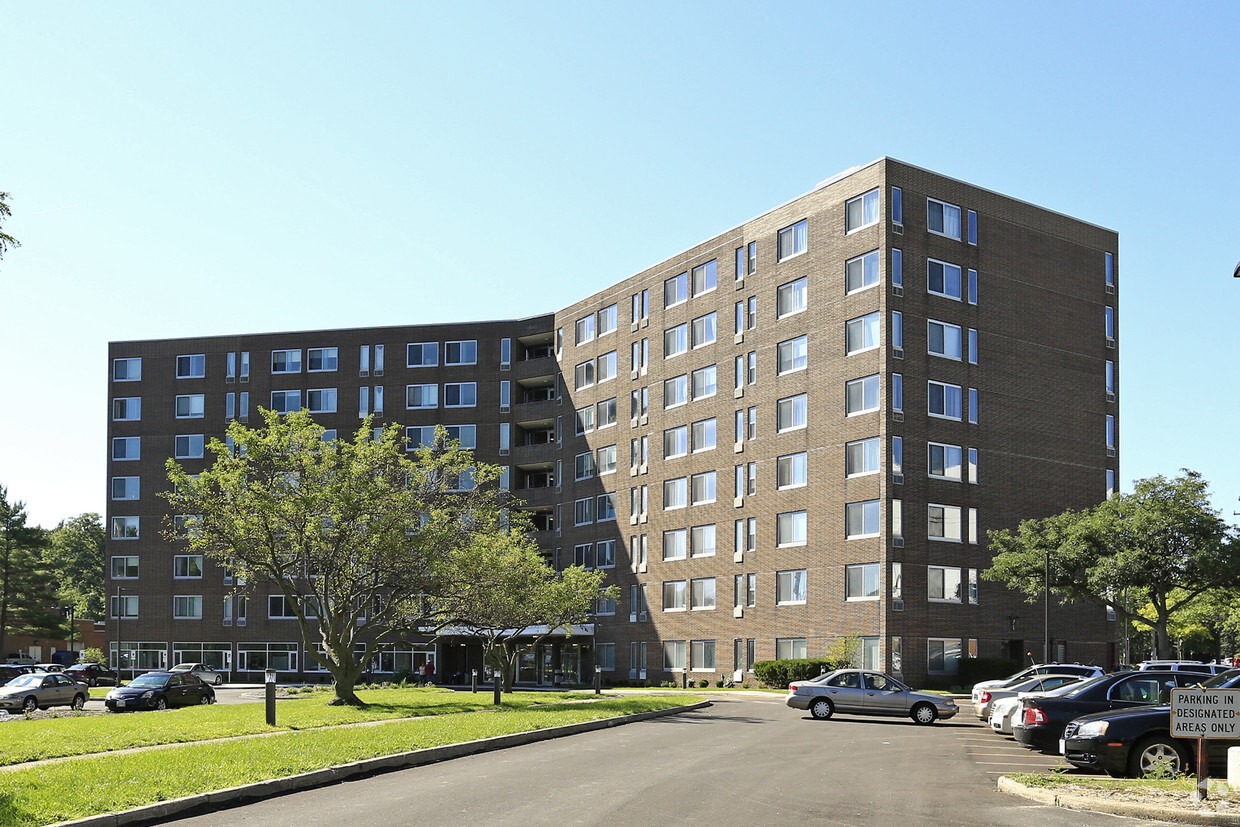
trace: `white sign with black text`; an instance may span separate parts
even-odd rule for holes
[[[1171,735],[1176,738],[1209,739],[1240,739],[1240,689],[1210,689],[1192,688],[1188,689],[1173,689],[1171,695]]]

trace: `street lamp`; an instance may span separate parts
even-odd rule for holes
[[[269,667],[264,671],[265,685],[265,700],[266,722],[268,726],[276,726],[275,706],[276,694],[276,681],[277,673],[275,669]]]
[[[62,613],[67,613],[69,621],[69,633],[68,646],[70,654],[74,654],[75,625],[74,621],[75,617],[75,606],[72,605],[62,608]]]
[[[117,674],[118,682],[121,674],[124,651],[123,646],[122,621],[125,613],[122,596],[130,590],[119,585],[116,587],[116,598]],[[131,680],[136,673],[136,663],[131,663]]]
[[[1044,654],[1043,663],[1048,663],[1051,661],[1050,654],[1051,643],[1050,639],[1049,620],[1050,593],[1049,588],[1049,572],[1050,550],[1048,549],[1045,554],[1044,581]]]

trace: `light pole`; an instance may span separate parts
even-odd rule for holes
[[[123,644],[122,621],[125,613],[122,597],[128,590],[124,587],[118,585],[116,589],[116,619],[117,649],[117,674],[118,686],[121,673],[124,654]],[[133,676],[135,664],[131,664],[131,680]]]
[[[1045,554],[1044,575],[1044,654],[1043,663],[1048,663],[1052,660],[1050,656],[1051,646],[1049,623],[1049,610],[1050,602],[1049,579],[1049,572],[1050,550],[1048,549]]]
[[[69,631],[68,646],[70,654],[74,654],[75,624],[74,625],[75,607],[72,605],[62,608],[62,612],[67,613],[69,621]]]

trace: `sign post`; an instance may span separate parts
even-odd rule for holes
[[[1183,739],[1196,739],[1197,789],[1193,800],[1202,801],[1208,799],[1208,739],[1240,739],[1240,689],[1206,689],[1198,687],[1185,689],[1173,689],[1171,693],[1171,737]]]

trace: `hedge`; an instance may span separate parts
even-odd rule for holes
[[[754,673],[761,683],[768,688],[786,688],[791,681],[805,680],[819,676],[820,674],[849,666],[849,663],[834,659],[787,659],[785,660],[759,661],[754,664]]]

